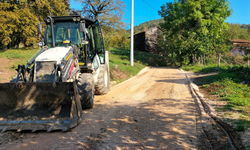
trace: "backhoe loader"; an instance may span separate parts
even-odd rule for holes
[[[71,12],[69,16],[49,16],[44,19],[44,23],[38,24],[38,34],[42,35],[42,29],[45,25],[45,32],[39,43],[41,49],[28,61],[26,65],[18,65],[16,77],[12,79],[10,83],[6,83],[0,84],[0,132],[11,130],[15,130],[19,132],[26,130],[34,132],[41,130],[49,131],[56,130],[66,131],[78,125],[82,119],[82,109],[92,108],[94,104],[94,98],[95,94],[106,94],[109,89],[109,61],[108,54],[105,49],[102,31],[98,21],[88,18],[83,17],[79,12]]]

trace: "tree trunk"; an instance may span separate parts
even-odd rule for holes
[[[220,63],[221,53],[219,53],[218,56],[218,68],[220,68]]]
[[[6,50],[7,49],[7,45],[4,45],[3,43],[2,50]]]
[[[201,55],[201,64],[203,64],[203,57]]]
[[[198,57],[198,63],[200,66],[200,57]]]
[[[247,62],[247,68],[249,68],[249,59]]]
[[[17,41],[16,39],[16,44],[15,44],[18,49],[21,47],[19,47],[20,43],[20,38],[18,37]]]
[[[206,65],[205,58],[205,53],[204,56],[204,65]]]

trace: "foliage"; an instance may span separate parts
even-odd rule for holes
[[[166,37],[165,44],[167,45],[165,51],[176,55],[176,59],[182,66],[182,63],[187,61],[187,57],[190,63],[192,60],[192,54],[197,54],[198,56],[204,54],[208,55],[214,52],[224,50],[226,45],[226,41],[225,37],[221,31],[228,28],[228,27],[225,21],[231,14],[231,10],[229,10],[229,5],[227,0],[209,0],[211,1],[203,0],[175,0],[174,4],[171,2],[166,4],[161,7],[161,11],[159,13],[164,19],[164,23],[160,24],[161,28],[164,32],[164,36]]]
[[[125,3],[120,0],[77,0],[83,4],[82,12],[85,16],[99,20],[100,24],[101,24],[104,36],[106,50],[110,50],[111,47],[128,48],[128,42],[129,44],[128,36],[126,36],[126,32],[123,28],[125,24],[122,20],[123,18],[125,6],[124,4]]]
[[[41,1],[27,0],[1,0],[0,3],[0,46],[6,47],[8,45],[9,48],[13,46],[17,46],[17,48],[20,43],[24,43],[26,46],[37,42],[37,27],[36,27],[39,21],[42,22],[44,18],[48,15],[54,16],[61,15],[65,15],[69,10],[69,0],[45,0]]]
[[[117,28],[121,28],[125,25],[124,24],[122,21],[124,13],[125,6],[123,1],[119,0],[79,0],[77,1],[81,2],[83,6],[82,11],[84,14],[84,15],[95,19],[96,20],[98,19],[102,25],[111,26],[109,27]]]
[[[110,50],[111,47],[113,47],[125,49],[129,49],[130,47],[130,39],[128,38],[129,36],[126,31],[127,30],[121,29],[114,29],[110,27],[106,26],[103,26],[103,30],[105,45],[106,50]]]
[[[245,25],[235,24],[232,23],[227,25],[229,26],[228,30],[223,30],[223,33],[224,31],[227,38],[232,40],[235,39],[241,39],[248,40],[249,42],[250,38],[250,35],[247,28],[248,28],[248,25]],[[249,26],[250,28],[250,25]]]

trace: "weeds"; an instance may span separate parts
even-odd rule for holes
[[[215,72],[217,72],[217,74],[206,76],[201,78],[196,82],[204,88],[209,94],[213,95],[217,95],[217,97],[223,101],[225,101],[228,103],[224,106],[215,110],[225,112],[223,117],[232,117],[231,112],[236,112],[240,113],[240,118],[236,120],[231,120],[235,126],[236,131],[244,131],[250,127],[250,86],[249,88],[250,80],[250,70],[244,66],[235,65],[231,68],[225,65],[222,65],[221,68],[217,68],[216,64],[212,64],[214,65],[204,66],[200,65],[181,67],[185,70],[189,70],[193,71],[197,73],[205,74]]]

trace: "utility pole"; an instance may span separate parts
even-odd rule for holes
[[[134,24],[134,0],[131,0],[131,42],[130,57],[130,65],[133,66],[134,66],[134,26],[133,28]]]

